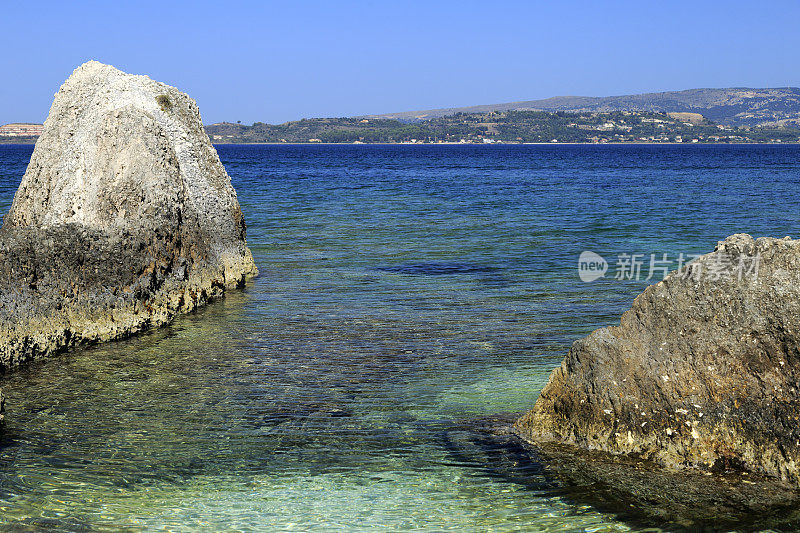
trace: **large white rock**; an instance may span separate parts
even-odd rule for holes
[[[192,310],[258,272],[246,243],[246,230],[236,193],[203,128],[196,102],[177,89],[142,76],[129,75],[110,66],[91,61],[77,68],[58,91],[26,172],[0,233],[0,369],[6,369],[24,360],[59,351],[77,343],[107,340],[165,323],[179,313]]]

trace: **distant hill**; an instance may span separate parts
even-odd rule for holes
[[[546,99],[456,108],[447,108],[366,116],[372,118],[396,119],[406,122],[416,122],[460,113],[480,113],[516,110],[609,112],[620,111],[661,112],[683,112],[698,113],[715,123],[733,126],[783,126],[793,128],[800,128],[800,88],[758,88],[694,89],[680,91],[604,97],[562,96]]]
[[[737,143],[750,142],[798,143],[800,134],[800,129],[780,127],[739,127],[716,124],[697,113],[687,112],[656,113],[633,111],[593,112],[512,110],[477,113],[460,113],[414,122],[383,118],[315,118],[272,125],[258,122],[252,125],[221,123],[204,126],[207,133],[215,143],[507,143],[667,143]]]

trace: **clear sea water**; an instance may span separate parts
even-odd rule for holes
[[[650,280],[613,280],[613,264],[620,253],[638,253],[663,255],[705,253],[731,233],[797,237],[800,220],[800,146],[356,146],[218,146],[248,221],[248,240],[262,274],[245,288],[158,331],[41,361],[0,379],[7,401],[7,424],[0,437],[0,529],[23,531],[169,530],[178,531],[628,531],[635,527],[524,479],[524,466],[512,477],[453,449],[446,435],[474,418],[528,409],[572,342],[600,326],[612,324]],[[7,212],[33,147],[0,146],[0,211]],[[578,278],[577,257],[584,250],[596,251],[613,263],[607,277],[587,284]]]

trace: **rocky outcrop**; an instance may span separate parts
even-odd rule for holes
[[[737,470],[777,478],[793,486],[800,486],[800,240],[760,238],[739,234],[720,242],[715,250],[646,289],[623,315],[618,326],[603,328],[574,343],[560,367],[555,370],[534,407],[514,424],[519,435],[533,443],[557,442],[652,461],[671,470],[693,468],[710,471]]]
[[[229,178],[206,134],[195,102],[175,88],[95,62],[89,62],[77,68],[58,91],[28,167],[0,233],[0,370],[4,371],[27,360],[58,352],[77,344],[110,340],[165,323],[180,313],[191,311],[257,273],[246,239],[245,222]]]

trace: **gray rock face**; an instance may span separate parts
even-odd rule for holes
[[[236,286],[258,272],[246,243],[246,228],[234,188],[205,132],[195,101],[176,89],[142,76],[129,75],[94,61],[79,66],[58,91],[26,172],[0,233],[0,370],[6,370],[26,360],[58,352],[76,344],[114,339],[169,322],[177,314],[190,311]]]
[[[622,316],[619,326],[600,329],[574,344],[559,368],[555,369],[534,408],[516,422],[516,431],[532,443],[558,442],[652,461],[670,469],[698,468],[707,471],[736,470],[777,478],[793,486],[800,486],[800,241],[766,238],[752,239],[749,235],[737,234],[719,243],[716,250],[645,290]]]

